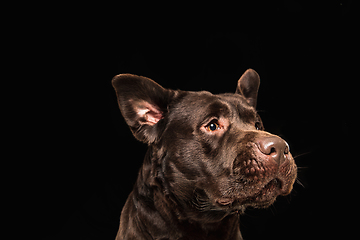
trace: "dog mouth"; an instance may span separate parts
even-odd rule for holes
[[[275,178],[268,183],[257,193],[253,196],[249,197],[246,201],[247,203],[247,201],[259,203],[265,203],[271,201],[277,197],[280,193],[280,191],[282,187],[282,182],[277,178]]]
[[[281,194],[281,192],[283,185],[282,181],[278,178],[274,178],[266,184],[259,190],[253,194],[249,196],[237,198],[226,198],[228,197],[221,198],[216,201],[219,205],[234,208],[242,206],[249,205],[256,207],[266,207],[272,204],[275,200],[277,196]]]

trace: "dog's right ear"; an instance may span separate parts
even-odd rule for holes
[[[141,141],[150,144],[155,142],[161,131],[158,123],[164,116],[167,110],[167,106],[170,102],[174,94],[174,91],[165,89],[151,79],[145,77],[128,74],[121,74],[114,77],[112,81],[112,84],[116,91],[119,107],[122,114],[130,128],[134,136]]]
[[[236,91],[236,93],[244,96],[249,104],[250,105],[255,108],[256,108],[257,99],[258,91],[260,83],[260,78],[258,74],[255,70],[251,69],[249,69],[245,71],[245,72],[238,81],[238,85]]]

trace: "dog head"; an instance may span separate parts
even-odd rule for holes
[[[215,94],[205,91],[195,92],[165,89],[150,79],[129,74],[122,74],[115,76],[112,83],[116,91],[121,112],[134,135],[137,139],[149,145],[149,160],[144,162],[143,171],[144,184],[150,187],[160,187],[165,194],[179,205],[188,218],[211,221],[217,221],[232,213],[243,211],[247,206],[260,207],[266,207],[272,204],[278,195],[286,195],[290,193],[297,174],[297,169],[287,143],[279,137],[265,131],[260,117],[256,111],[257,94],[260,83],[260,78],[254,70],[249,69],[239,79],[235,93]]]

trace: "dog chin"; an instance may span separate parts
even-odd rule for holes
[[[273,204],[276,199],[279,195],[283,195],[282,190],[283,182],[277,178],[270,181],[262,187],[259,191],[248,196],[235,197],[231,198],[222,198],[217,200],[218,205],[232,210],[230,211],[239,211],[244,209],[249,206],[259,208],[264,208],[268,207]]]
[[[252,196],[246,199],[246,202],[250,205],[254,207],[267,207],[274,203],[275,200],[277,196],[281,195],[282,183],[279,179],[275,178],[265,185],[259,192]]]

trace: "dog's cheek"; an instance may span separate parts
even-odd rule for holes
[[[182,175],[176,174],[175,175],[170,178],[169,178],[168,182],[172,193],[178,200],[184,204],[186,204],[192,198],[194,190],[195,190],[194,186],[194,182],[185,178]]]
[[[211,143],[206,141],[205,141],[201,143],[202,148],[205,155],[211,155],[211,154],[213,151],[213,147]]]
[[[221,136],[210,136],[206,134],[201,134],[203,135],[199,138],[199,142],[201,143],[202,150],[201,150],[207,158],[213,158],[217,156],[222,145],[224,140],[223,135]]]

